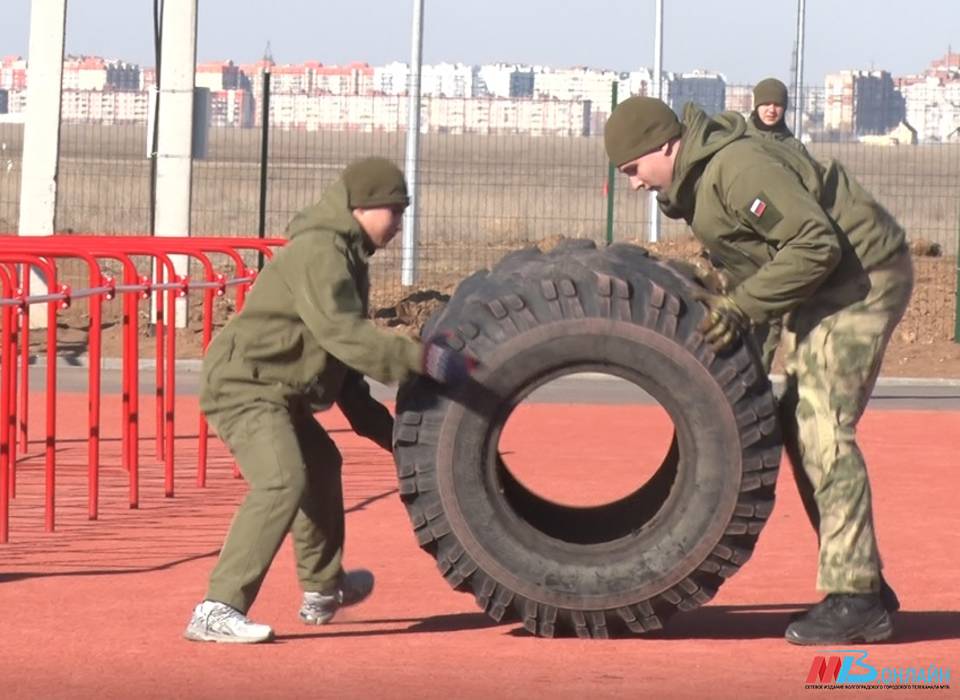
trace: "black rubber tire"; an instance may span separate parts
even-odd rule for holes
[[[471,276],[427,326],[424,333],[449,332],[451,346],[473,354],[483,363],[473,383],[453,393],[422,377],[400,387],[394,441],[400,491],[420,546],[434,557],[442,574],[454,589],[473,592],[480,607],[496,620],[520,619],[531,634],[605,637],[628,630],[638,634],[659,629],[672,613],[702,606],[749,557],[773,505],[781,448],[774,397],[755,350],[741,341],[718,357],[695,330],[705,311],[690,297],[695,283],[635,246],[617,244],[599,251],[590,241],[572,241],[545,254],[533,249],[510,254],[490,272]],[[599,370],[632,381],[656,398],[672,417],[677,432],[661,467],[640,490],[616,502],[588,508],[570,508],[541,499],[515,480],[496,452],[500,432],[514,407],[538,386],[567,373]]]

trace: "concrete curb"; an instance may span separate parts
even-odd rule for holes
[[[60,355],[57,359],[57,368],[89,368],[89,359],[88,355],[66,356]],[[175,366],[178,371],[191,372],[201,372],[201,359],[176,359]],[[118,371],[122,369],[122,358],[101,358],[101,370],[114,370]],[[138,365],[141,370],[156,369],[156,360],[152,358],[139,359]],[[41,356],[31,356],[29,363],[30,367],[47,367],[46,357]]]
[[[960,387],[960,378],[892,377],[880,377],[877,383],[877,387],[919,386],[942,387]],[[86,354],[73,356],[58,356],[57,366],[61,368],[85,368],[90,365]],[[198,359],[179,359],[175,361],[175,366],[178,371],[199,373],[203,362]],[[600,373],[586,372],[566,377],[568,379],[601,380],[617,380],[618,378],[611,375]],[[122,360],[118,358],[102,358],[101,369],[119,371],[122,367]],[[156,361],[151,358],[139,359],[139,370],[152,370],[156,368]],[[46,358],[41,356],[31,356],[30,367],[46,367]],[[783,384],[784,374],[773,374],[770,378],[774,384]]]

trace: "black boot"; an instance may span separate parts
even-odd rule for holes
[[[896,593],[881,574],[880,581],[881,588],[879,594],[883,606],[886,611],[891,614],[900,610],[900,602]],[[789,618],[790,623],[804,618],[812,614],[815,610],[821,613],[824,609],[821,606],[825,599],[821,603],[805,611],[799,611],[791,614]]]
[[[881,586],[879,594],[881,598],[884,607],[888,613],[894,613],[900,610],[900,602],[895,592],[881,574],[880,581]]]
[[[801,645],[849,644],[859,642],[876,642],[888,639],[892,635],[893,626],[880,594],[841,594],[829,594],[824,600],[788,626],[785,637],[788,642]]]

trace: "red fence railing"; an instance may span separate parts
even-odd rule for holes
[[[119,298],[122,306],[121,383],[121,463],[129,478],[129,507],[139,507],[139,368],[140,303],[155,300],[156,414],[156,456],[164,465],[164,494],[174,496],[174,420],[176,393],[176,301],[194,291],[202,292],[202,346],[204,350],[212,338],[214,299],[234,287],[236,309],[242,308],[246,291],[256,278],[256,271],[245,264],[245,252],[269,257],[283,239],[72,235],[4,237],[0,256],[0,446],[0,543],[8,542],[10,502],[16,495],[18,453],[27,453],[30,400],[30,305],[47,304],[46,335],[44,469],[44,526],[48,532],[55,528],[56,470],[57,314],[82,298],[89,303],[88,366],[88,398],[87,513],[90,520],[98,518],[99,496],[103,303]],[[78,261],[87,267],[87,287],[74,289],[58,282],[57,262],[65,259]],[[206,484],[208,429],[201,413],[198,434],[197,485]],[[202,280],[177,276],[172,255],[194,260],[203,271]],[[31,296],[29,284],[31,267],[44,275],[48,293]],[[102,271],[107,260],[120,265],[123,279],[119,282]],[[153,275],[140,275],[136,262],[149,261]],[[212,256],[227,264],[217,267]],[[217,269],[230,269],[228,275]]]

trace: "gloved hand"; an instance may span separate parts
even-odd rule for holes
[[[694,298],[704,304],[707,309],[707,314],[698,326],[698,330],[703,334],[705,340],[712,346],[715,351],[720,351],[732,344],[737,337],[749,329],[750,325],[750,319],[730,296],[714,294],[706,290],[696,290],[693,294]]]
[[[448,334],[440,334],[427,340],[424,345],[422,362],[423,374],[439,383],[452,386],[457,386],[466,382],[476,368],[477,362],[474,358],[452,349],[447,344]]]
[[[717,294],[726,294],[732,286],[726,272],[712,265],[706,257],[699,257],[694,259],[668,259],[664,263],[689,279],[694,281],[711,292]]]

